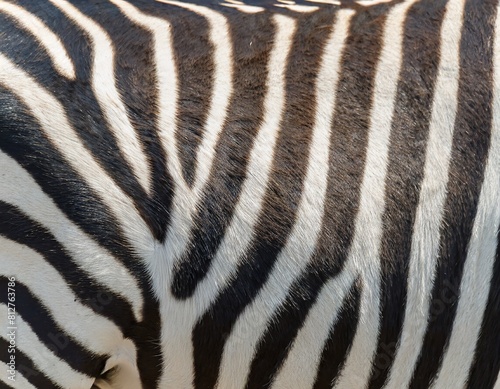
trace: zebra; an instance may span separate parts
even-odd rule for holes
[[[272,388],[500,389],[500,21],[498,0],[313,1],[105,0],[0,0],[0,312],[0,387],[29,389]]]

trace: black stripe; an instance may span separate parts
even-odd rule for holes
[[[158,220],[158,215],[152,209],[156,202],[148,198],[118,147],[117,139],[106,124],[103,113],[92,88],[93,51],[89,36],[54,6],[49,3],[28,2],[22,5],[29,11],[39,17],[52,31],[59,36],[75,66],[77,77],[76,81],[68,81],[53,73],[39,71],[35,79],[44,86],[63,105],[69,121],[81,140],[83,145],[97,160],[115,182],[133,201],[138,210],[157,238],[162,239],[167,222]],[[137,58],[139,53],[148,54],[148,44],[140,44],[141,51],[130,49],[126,46],[131,40],[126,40],[125,28],[127,21],[111,4],[102,4],[97,13],[95,6],[87,2],[77,2],[76,6],[83,14],[87,13],[98,25],[100,17],[107,16],[107,23],[103,23],[101,27],[110,29],[114,26],[121,28],[121,37],[114,36],[115,56],[115,74],[119,76],[123,67],[128,67],[127,63],[121,64],[122,57],[130,60]],[[135,114],[131,123],[139,123],[141,129],[148,128],[145,132],[139,131],[139,138],[142,144],[147,143],[150,149],[152,144],[159,144],[156,134],[151,129],[151,120],[145,120],[146,115],[139,118]],[[155,164],[163,167],[160,177],[157,170],[153,179],[164,177],[159,183],[168,182],[169,178],[165,173],[163,155],[160,150],[159,154],[147,154],[151,156],[158,156],[159,160]],[[126,89],[132,89],[136,95],[141,88],[134,89],[133,83],[129,78]],[[134,34],[132,39],[139,40],[140,34]],[[30,62],[21,67],[30,69]],[[159,150],[159,146],[152,146],[155,151]],[[160,216],[167,217],[165,212],[161,212]],[[31,65],[37,71],[36,62]],[[144,88],[154,92],[156,88]],[[146,63],[145,68],[154,69]],[[143,71],[139,73],[146,76],[147,72]],[[120,56],[124,51],[128,53],[124,56]],[[115,23],[108,23],[111,19]],[[150,157],[149,162],[153,162]]]
[[[337,321],[330,331],[329,337],[324,346],[313,389],[331,389],[346,361],[345,357],[349,352],[356,332],[353,329],[357,328],[360,314],[362,286],[360,279],[354,283],[348,296],[345,300],[342,307],[339,312]]]
[[[196,153],[204,133],[204,127],[208,114],[211,98],[214,88],[214,48],[209,38],[208,22],[204,18],[179,7],[177,12],[173,12],[169,19],[173,27],[172,31],[178,76],[179,103],[177,113],[177,128],[176,135],[180,160],[182,164],[184,177],[189,185],[193,185],[196,163]]]
[[[138,348],[138,362],[144,385],[149,382],[149,387],[155,387],[161,373],[161,362],[160,341],[161,324],[158,308],[158,301],[155,297],[146,271],[143,267],[143,263],[134,253],[123,236],[117,222],[106,207],[98,200],[91,189],[73,170],[43,136],[36,122],[27,113],[30,111],[8,92],[0,88],[0,137],[0,148],[16,160],[23,168],[27,170],[46,194],[51,197],[58,207],[68,218],[124,264],[133,276],[137,278],[143,291],[144,304],[144,318],[142,323],[130,327],[129,332],[134,334],[133,339]]]
[[[425,163],[425,149],[431,116],[433,96],[439,58],[440,27],[442,23],[446,1],[426,0],[412,6],[408,12],[403,34],[403,43],[402,64],[395,104],[390,140],[389,158],[386,182],[385,211],[382,223],[384,227],[381,243],[380,255],[381,261],[381,314],[380,333],[369,386],[370,389],[381,388],[386,381],[394,360],[396,349],[403,325],[407,294],[407,281],[411,248],[411,239]]]
[[[55,203],[63,213],[86,233],[93,237],[96,241],[120,259],[132,274],[141,274],[141,267],[139,262],[120,231],[119,224],[105,205],[101,203],[88,185],[68,164],[60,153],[47,141],[38,125],[29,114],[29,109],[25,106],[10,92],[0,87],[0,149],[18,162],[32,177],[42,189]]]
[[[323,27],[331,25],[334,14],[328,13],[300,22],[292,44],[291,53],[286,73],[286,102],[283,121],[281,125],[282,130],[279,134],[270,178],[258,224],[254,231],[254,238],[242,264],[238,267],[234,281],[224,289],[210,308],[197,324],[193,332],[195,367],[195,387],[200,388],[210,388],[215,385],[225,342],[241,312],[250,304],[267,280],[279,253],[283,247],[293,226],[300,199],[308,161],[311,131],[314,121],[314,90],[316,73],[319,66],[319,56],[328,36],[328,28]],[[317,48],[318,52],[313,55],[305,55],[311,46]],[[309,46],[304,43],[309,39]]]
[[[176,298],[183,299],[190,297],[194,292],[197,285],[204,277],[223,238],[225,230],[229,224],[240,194],[252,145],[263,114],[263,102],[266,86],[267,65],[271,46],[268,41],[273,34],[273,25],[268,16],[233,14],[234,20],[229,20],[231,37],[234,43],[234,69],[233,96],[228,112],[228,117],[216,150],[216,157],[200,209],[195,218],[196,227],[191,236],[190,250],[182,257],[174,273],[172,285],[172,293]]]
[[[331,128],[332,140],[330,147],[328,182],[323,224],[316,251],[310,264],[312,271],[322,275],[313,286],[317,293],[331,277],[340,277],[349,253],[355,229],[356,216],[358,212],[361,186],[364,170],[376,66],[380,53],[382,34],[388,6],[384,6],[358,12],[352,18],[342,57],[336,96],[336,104]],[[356,332],[359,313],[360,296],[361,290],[355,286],[353,299],[346,299],[339,315],[339,321],[332,329],[322,354],[314,386],[315,388],[330,387],[340,372],[346,359]]]
[[[492,389],[500,373],[500,333],[499,329],[500,317],[500,230],[497,234],[497,245],[496,254],[490,286],[489,294],[480,332],[475,351],[475,358],[470,370],[467,389]]]
[[[58,79],[60,84],[64,83],[63,78],[57,73],[49,56],[43,46],[35,39],[36,37],[31,34],[25,29],[20,27],[16,18],[9,16],[9,14],[0,11],[0,33],[2,37],[0,40],[0,53],[8,58],[46,88],[53,87]]]
[[[53,319],[49,309],[37,298],[31,292],[21,281],[16,280],[15,293],[15,297],[16,301],[15,306],[17,314],[21,316],[25,323],[29,325],[38,338],[54,355],[63,360],[73,369],[90,377],[97,377],[105,367],[105,361],[110,357],[106,355],[98,355],[92,350],[87,350],[62,329]],[[0,275],[0,284],[6,292],[8,280],[7,276]],[[7,292],[0,294],[0,302],[7,305]],[[46,280],[49,285],[52,280]]]
[[[270,323],[259,341],[251,364],[246,386],[247,389],[262,389],[270,387],[287,357],[299,330],[303,325],[310,310],[316,301],[321,290],[317,286],[318,284],[323,285],[325,281],[324,275],[316,273],[316,269],[312,268],[297,280],[294,283],[290,289],[288,297],[267,323]]]
[[[61,245],[50,232],[24,214],[17,208],[0,200],[0,235],[27,247],[43,255],[45,260],[62,276],[68,285],[78,298],[80,302],[96,312],[112,320],[122,331],[126,331],[124,324],[133,323],[135,319],[130,305],[126,300],[110,291],[105,285],[99,285],[82,269],[78,267]]]
[[[22,374],[24,378],[36,388],[51,389],[65,389],[55,383],[36,367],[31,359],[16,347],[15,355],[16,369],[18,373]],[[10,354],[7,352],[9,345],[8,341],[1,337],[0,338],[0,360],[5,363],[9,363]],[[10,387],[0,382],[0,388],[2,389]],[[8,372],[1,372],[4,374],[3,379]],[[6,288],[2,289],[6,291]]]
[[[317,248],[310,265],[301,277],[294,283],[285,302],[269,322],[269,326],[261,338],[253,359],[247,383],[247,388],[258,388],[270,386],[286,358],[292,344],[325,283],[340,272],[345,262],[354,230],[354,224],[359,198],[359,186],[362,179],[374,74],[374,65],[379,54],[380,33],[384,18],[378,19],[380,13],[376,12],[372,14],[358,13],[352,19],[342,58],[339,82],[337,89],[337,102],[332,123],[332,143],[330,147],[330,163],[324,220]],[[349,338],[355,333],[355,326],[342,336]],[[370,39],[361,40],[359,34],[362,29]],[[324,37],[330,35],[324,30]]]
[[[103,166],[127,195],[132,198],[141,216],[147,223],[156,239],[160,241],[164,240],[169,220],[173,186],[171,177],[166,166],[166,158],[158,133],[158,103],[157,82],[153,38],[152,34],[133,23],[113,4],[102,4],[97,8],[93,4],[86,2],[78,2],[79,10],[92,18],[108,35],[113,44],[114,54],[114,71],[116,87],[126,109],[127,115],[136,134],[151,171],[151,197],[146,195],[131,169],[117,148],[116,141],[102,121],[97,123],[103,128],[92,127],[97,120],[92,120],[88,105],[99,111],[98,103],[90,98],[85,101],[87,117],[82,120],[88,124],[80,127],[80,135],[87,143],[87,148],[96,154]],[[87,66],[91,66],[92,53],[90,51]],[[103,139],[96,139],[96,133]],[[75,116],[83,116],[75,112]]]
[[[494,18],[491,16],[496,14],[497,1],[484,1],[468,0],[465,5],[464,18],[460,48],[460,73],[457,111],[449,173],[448,193],[445,205],[441,233],[440,248],[433,287],[429,321],[420,356],[410,385],[410,389],[419,389],[429,385],[438,371],[452,331],[458,303],[460,285],[469,242],[476,214],[478,201],[483,180],[484,170],[489,145],[492,114],[492,68],[493,49],[491,43],[494,31]]]

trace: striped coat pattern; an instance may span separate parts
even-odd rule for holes
[[[0,388],[235,389],[365,389],[459,389],[500,389],[500,17],[498,0],[419,0],[370,2],[302,1],[255,2],[194,0],[0,0]]]

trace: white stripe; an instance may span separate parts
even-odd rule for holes
[[[298,333],[296,338],[285,362],[273,384],[271,389],[309,388],[313,387],[324,346],[330,334],[331,329],[335,326],[339,316],[339,311],[354,281],[355,273],[348,270],[342,273],[342,277],[337,277],[331,280],[325,285],[314,306],[309,313],[306,321]]]
[[[392,1],[394,0],[357,0],[356,3],[356,4],[361,5],[366,7],[376,5],[376,4],[387,3]]]
[[[331,123],[336,96],[336,88],[342,50],[353,11],[348,9],[339,11],[336,24],[327,43],[316,83],[316,98],[317,106],[315,120],[310,148],[308,165],[303,191],[298,210],[296,222],[284,248],[279,255],[267,282],[253,301],[239,317],[225,345],[219,379],[219,387],[244,387],[255,348],[261,335],[265,330],[268,320],[287,297],[288,291],[295,278],[307,264],[314,251],[322,223],[328,175]]]
[[[177,305],[170,304],[170,308],[176,315],[168,314],[172,319],[165,325],[167,331],[172,331],[168,336],[175,345],[171,342],[168,348],[177,367],[172,366],[172,370],[181,371],[178,365],[179,357],[179,352],[174,350],[184,349],[185,361],[190,357],[190,350],[182,347],[183,343],[190,344],[191,330],[199,313],[204,311],[210,302],[214,299],[220,288],[226,282],[238,259],[248,245],[251,239],[254,225],[261,208],[261,204],[266,188],[272,163],[272,158],[283,110],[285,99],[284,91],[285,87],[284,72],[286,61],[295,29],[295,22],[287,17],[276,15],[275,20],[277,27],[277,34],[271,54],[269,65],[268,82],[269,87],[264,100],[264,117],[252,150],[249,163],[247,180],[244,184],[240,200],[235,209],[235,214],[207,277],[198,287],[195,297],[196,308],[184,303]],[[234,258],[233,263],[228,263],[228,258]]]
[[[391,372],[387,388],[398,389],[409,386],[417,360],[420,353],[428,321],[431,295],[436,263],[439,250],[440,232],[448,178],[448,173],[457,105],[459,69],[459,45],[461,29],[464,4],[464,0],[448,2],[441,31],[441,53],[433,103],[424,174],[416,216],[412,241],[408,279],[408,292],[404,323],[399,346]]]
[[[408,10],[415,1],[408,1],[394,7],[389,13],[384,29],[384,40],[375,78],[375,83],[364,175],[360,191],[360,202],[357,216],[354,237],[347,262],[361,273],[364,285],[361,298],[360,317],[356,334],[344,367],[335,387],[349,389],[365,387],[370,376],[372,361],[376,351],[379,328],[380,280],[380,258],[379,251],[383,227],[382,218],[385,207],[385,184],[388,162],[389,143],[392,120],[402,58],[403,25]]]
[[[500,370],[497,378],[497,380],[493,389],[500,389]]]
[[[200,311],[204,311],[229,280],[239,260],[246,251],[252,240],[255,226],[262,208],[264,198],[268,185],[274,157],[274,152],[280,128],[285,101],[285,74],[287,61],[296,27],[295,20],[281,15],[275,15],[273,19],[277,30],[268,66],[267,83],[267,90],[264,100],[264,116],[250,155],[246,177],[230,224],[207,275],[197,288],[195,300],[200,307]]]
[[[0,383],[4,382],[12,387],[14,387],[17,389],[37,389],[18,371],[15,372],[14,381],[7,378],[12,375],[7,371],[11,369],[4,362],[0,361],[0,371],[3,373],[0,377]],[[19,366],[18,362],[16,367],[20,367]],[[5,309],[5,306],[1,307]]]
[[[184,193],[187,189],[182,174],[182,170],[178,154],[177,141],[175,136],[176,126],[176,114],[178,99],[178,91],[177,70],[174,58],[172,38],[171,31],[172,27],[166,20],[144,14],[134,6],[127,2],[122,0],[109,0],[120,9],[122,13],[134,23],[147,30],[152,34],[154,50],[154,62],[155,66],[158,100],[158,111],[157,128],[159,133],[159,137],[163,148],[166,152],[168,168],[174,179],[176,186],[180,185]]]
[[[17,311],[15,320],[16,326],[16,349],[22,352],[32,360],[37,369],[44,373],[50,379],[64,388],[79,389],[87,389],[91,387],[94,379],[74,370],[63,361],[55,355],[39,339],[28,324],[24,321],[21,315]],[[7,306],[0,302],[0,323],[7,323]],[[1,331],[0,336],[9,342],[8,331]],[[6,375],[6,372],[1,373]]]
[[[119,148],[130,165],[135,176],[148,195],[151,187],[151,172],[149,164],[137,134],[128,117],[126,108],[116,87],[115,63],[115,54],[112,41],[103,29],[95,22],[65,0],[48,0],[64,13],[90,37],[93,47],[92,76],[92,87],[108,125],[113,134]]]
[[[460,388],[465,387],[471,365],[473,361],[476,345],[488,299],[490,287],[497,288],[499,285],[490,285],[497,246],[497,233],[500,222],[500,84],[500,17],[496,16],[494,47],[493,104],[491,138],[487,163],[475,220],[469,245],[460,288],[460,296],[450,341],[439,372],[433,386],[435,388]]]
[[[0,1],[0,11],[15,19],[17,24],[22,28],[28,31],[44,48],[52,61],[54,68],[63,76],[72,80],[76,79],[74,65],[69,56],[63,44],[57,35],[56,35],[37,17],[19,6],[4,1]]]
[[[66,216],[42,190],[31,176],[14,160],[6,154],[0,151],[0,164],[3,172],[0,178],[0,199],[17,207],[25,214],[48,230],[70,255],[81,270],[85,272],[99,283],[107,286],[111,291],[124,297],[136,310],[140,310],[141,302],[141,292],[136,280],[121,263],[108,252],[97,244],[76,225],[69,220]]]
[[[25,246],[0,236],[0,241],[2,264],[1,273],[7,277],[15,276],[17,282],[24,284],[40,301],[48,310],[51,316],[61,329],[86,348],[100,354],[111,354],[124,340],[119,328],[107,319],[94,313],[90,308],[81,304],[60,274],[46,262],[45,258],[39,253]]]
[[[106,173],[88,152],[71,126],[60,103],[47,91],[26,73],[17,67],[7,58],[0,53],[0,83],[17,95],[30,110],[35,119],[39,122],[42,130],[45,135],[72,167],[100,197],[111,210],[122,228],[128,241],[134,248],[136,252],[148,261],[153,253],[153,239],[147,226],[137,213],[131,200],[117,187],[115,183]],[[133,305],[137,320],[141,320],[143,303],[142,298]]]
[[[253,6],[237,2],[241,4],[238,4],[233,1],[229,0],[227,0],[227,3],[221,3],[220,5],[227,7],[234,8],[241,12],[251,14],[259,13],[264,11],[265,9],[261,7]]]
[[[291,4],[292,5],[286,4],[275,4],[276,7],[284,8],[289,10],[292,11],[302,13],[310,13],[319,10],[320,8],[316,6],[299,5]]]
[[[232,44],[230,40],[230,36],[229,27],[226,18],[221,14],[209,8],[195,4],[164,0],[156,0],[163,3],[185,8],[204,17],[207,21],[209,26],[209,37],[214,49],[214,86],[207,120],[204,126],[203,137],[197,153],[195,175],[193,190],[194,197],[198,197],[207,182],[215,156],[215,147],[225,121],[230,100],[233,90],[232,84],[233,80],[233,59]]]

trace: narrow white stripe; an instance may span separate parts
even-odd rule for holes
[[[51,59],[56,70],[63,76],[72,80],[76,78],[75,73],[74,65],[69,56],[63,44],[57,35],[56,35],[37,17],[19,6],[1,0],[0,5],[0,10],[10,17],[15,19],[17,24],[22,28],[28,31],[44,48]]]
[[[276,7],[284,8],[289,10],[292,11],[302,13],[310,13],[319,10],[319,7],[317,6],[298,5],[292,4],[291,5],[287,4],[275,4]]]
[[[157,127],[162,146],[166,152],[168,168],[173,177],[176,186],[180,185],[183,193],[187,191],[187,188],[183,178],[181,165],[178,154],[177,142],[175,134],[176,128],[176,114],[178,99],[178,81],[177,70],[174,58],[172,38],[171,31],[172,27],[166,20],[144,14],[133,5],[123,0],[109,0],[120,9],[122,13],[134,23],[147,30],[152,34],[154,49],[154,58],[158,99],[158,112]]]
[[[219,387],[244,387],[255,348],[259,339],[266,327],[267,320],[283,302],[287,298],[288,291],[295,278],[307,264],[314,251],[322,222],[327,182],[331,128],[331,123],[336,96],[336,87],[339,75],[338,71],[344,43],[353,11],[348,9],[339,11],[336,24],[325,48],[320,69],[316,83],[316,98],[317,106],[307,171],[295,225],[282,252],[278,256],[276,264],[267,282],[251,304],[238,319],[227,341],[224,351],[219,379]]]
[[[38,338],[29,325],[25,322],[20,314],[16,312],[16,348],[20,351],[29,356],[37,368],[45,374],[50,379],[64,388],[79,389],[86,389],[90,388],[94,379],[76,371],[75,371],[62,360],[52,353]],[[0,302],[0,323],[7,323],[7,306]],[[8,331],[1,331],[0,336],[9,342]],[[1,373],[6,375],[6,372]]]
[[[337,277],[329,281],[324,287],[302,328],[301,328],[285,362],[274,382],[272,389],[309,388],[313,387],[324,346],[329,337],[330,331],[337,322],[339,311],[354,281],[355,273],[351,271],[346,271],[342,273],[342,277]]]
[[[426,156],[424,175],[413,233],[408,280],[408,291],[404,325],[399,345],[387,388],[400,389],[409,385],[422,345],[427,325],[434,274],[439,248],[441,225],[447,185],[449,164],[457,105],[457,99],[459,71],[459,45],[461,29],[463,12],[464,0],[448,2],[441,31],[441,54],[435,90]]]
[[[29,382],[20,372],[16,371],[15,376],[15,382],[7,378],[11,375],[7,371],[11,369],[4,362],[0,361],[0,371],[3,373],[0,377],[0,383],[3,382],[11,387],[15,387],[17,389],[37,389],[31,384]],[[2,306],[3,309],[6,306]],[[2,352],[6,352],[3,349]],[[17,368],[19,365],[17,362]]]
[[[341,389],[365,388],[370,375],[372,361],[376,350],[379,327],[380,273],[380,262],[379,251],[383,227],[382,218],[385,207],[385,182],[387,170],[390,133],[402,57],[403,26],[407,12],[415,1],[408,1],[395,6],[389,13],[384,29],[384,40],[375,78],[375,83],[364,175],[360,192],[360,201],[353,241],[347,261],[361,273],[364,285],[361,300],[360,317],[354,340],[343,370],[335,387]]]
[[[231,42],[229,28],[226,18],[221,14],[209,8],[193,4],[174,1],[162,0],[157,0],[164,3],[180,7],[185,8],[202,16],[206,19],[209,25],[209,34],[210,40],[214,48],[214,72],[213,93],[211,99],[210,106],[204,133],[203,138],[198,151],[196,161],[195,180],[193,190],[196,198],[203,189],[209,176],[215,155],[215,147],[225,121],[232,91],[233,74],[232,61],[233,55]]]
[[[496,383],[494,387],[494,389],[500,389],[500,370],[499,372]]]
[[[115,63],[115,54],[112,42],[106,32],[94,21],[79,11],[76,7],[64,0],[48,0],[64,13],[90,37],[93,47],[92,76],[92,87],[108,125],[113,134],[118,146],[144,190],[149,194],[151,186],[151,172],[149,164],[137,134],[128,117],[126,108],[116,87]]]
[[[460,297],[449,345],[439,372],[433,386],[435,388],[460,388],[465,387],[471,365],[488,298],[490,287],[498,288],[498,285],[490,285],[497,246],[497,233],[500,222],[500,155],[500,17],[496,16],[494,47],[493,103],[491,143],[489,149],[489,153],[484,175],[484,180],[479,200],[476,217],[469,246],[460,288]]]
[[[376,5],[376,4],[387,3],[395,0],[357,0],[356,3],[358,4],[366,7]]]
[[[85,180],[111,210],[119,222],[129,243],[133,246],[137,254],[149,261],[154,247],[152,237],[147,226],[137,213],[131,200],[117,187],[115,183],[106,173],[88,152],[69,123],[62,106],[54,97],[26,73],[14,65],[8,58],[0,53],[0,83],[17,95],[30,110],[35,119],[39,122],[42,130],[45,135],[64,157],[72,168]],[[134,312],[138,320],[141,320],[143,302],[141,298],[134,306]]]
[[[141,291],[136,280],[121,263],[108,252],[97,244],[76,225],[69,220],[66,216],[42,190],[31,176],[12,158],[0,151],[0,164],[3,172],[0,178],[0,199],[17,207],[24,213],[47,229],[71,256],[80,269],[85,272],[99,283],[107,286],[111,291],[124,297],[131,304],[135,311],[139,311],[142,303]]]
[[[264,116],[251,152],[248,165],[247,173],[238,202],[235,208],[234,215],[207,275],[197,289],[195,299],[199,305],[200,311],[204,311],[228,281],[238,262],[246,251],[251,242],[269,181],[275,148],[285,103],[285,74],[287,61],[296,27],[295,20],[281,15],[275,15],[273,19],[277,30],[268,66],[267,85],[267,90],[264,100]]]
[[[123,342],[123,337],[118,327],[107,319],[94,313],[90,308],[81,304],[58,272],[46,262],[42,255],[25,246],[0,236],[0,242],[2,261],[1,273],[7,277],[14,276],[18,282],[23,283],[41,302],[49,311],[53,319],[64,331],[86,348],[100,354],[109,354]]]
[[[305,0],[314,3],[328,4],[335,5],[341,5],[341,0]]]
[[[181,346],[185,344],[190,344],[191,330],[200,312],[203,312],[216,295],[220,288],[227,280],[239,257],[244,251],[251,239],[254,225],[261,208],[261,204],[269,177],[272,158],[285,100],[284,70],[286,66],[286,61],[295,29],[295,22],[289,18],[276,15],[275,20],[277,28],[277,34],[271,54],[269,65],[268,82],[269,88],[266,93],[264,104],[264,117],[252,150],[249,163],[247,180],[243,187],[239,202],[235,209],[235,214],[208,275],[198,288],[194,299],[196,308],[189,304],[169,304],[172,313],[177,312],[174,316],[169,312],[167,317],[173,318],[164,326],[165,333],[170,333],[164,337],[171,339],[167,349],[173,360],[171,373],[164,373],[168,377],[182,370],[179,360],[186,361],[191,358],[191,350]],[[228,263],[228,258],[233,258],[232,263]],[[180,358],[180,353],[185,356]]]
[[[254,6],[243,4],[244,3],[238,4],[233,4],[229,3],[230,0],[227,1],[229,2],[227,3],[221,3],[221,5],[227,7],[234,8],[241,12],[251,14],[259,13],[264,11],[265,9],[261,7]]]

